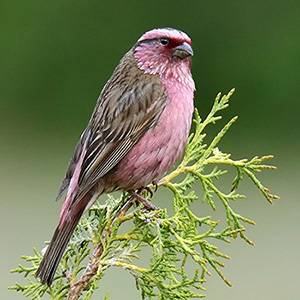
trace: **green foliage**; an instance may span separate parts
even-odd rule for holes
[[[252,244],[245,234],[244,223],[255,224],[252,220],[245,218],[232,209],[230,202],[245,197],[235,192],[244,175],[248,176],[269,202],[279,197],[271,194],[267,188],[263,186],[255,174],[264,169],[274,169],[274,167],[262,163],[273,156],[256,157],[252,159],[232,160],[230,154],[224,153],[217,148],[217,144],[237,118],[235,117],[229,121],[207,146],[204,142],[206,126],[222,119],[215,114],[228,106],[228,101],[234,90],[222,97],[218,94],[211,111],[204,121],[195,110],[195,132],[190,135],[184,158],[178,167],[157,184],[170,189],[173,194],[173,209],[172,213],[163,208],[150,212],[139,206],[133,210],[129,194],[125,193],[117,200],[109,194],[105,205],[95,204],[80,222],[61,262],[51,287],[41,285],[34,275],[43,255],[34,249],[34,256],[22,256],[29,263],[30,267],[19,266],[14,272],[20,273],[28,279],[29,285],[18,284],[9,288],[21,292],[32,299],[41,299],[45,294],[49,294],[51,299],[91,299],[107,269],[111,267],[120,267],[133,276],[143,299],[182,299],[201,298],[205,296],[202,292],[206,276],[210,274],[208,265],[230,286],[231,285],[220,269],[225,266],[221,259],[230,259],[227,255],[220,252],[213,244],[214,240],[220,240],[229,243],[231,238],[239,236]],[[202,202],[208,203],[212,209],[216,209],[215,201],[220,201],[224,208],[227,227],[221,228],[220,221],[214,221],[208,216],[199,216],[199,208],[193,210],[191,204],[197,201],[196,205],[200,205],[199,198],[193,189],[193,185],[196,181],[201,182],[203,189]],[[215,181],[226,174],[229,167],[237,169],[230,193],[224,193],[215,185]],[[146,248],[151,249],[152,253],[148,266],[142,268],[139,256]],[[125,233],[120,233],[122,223],[131,224]],[[142,195],[149,199],[150,193],[146,190]],[[109,299],[108,292],[104,299]],[[193,265],[194,271],[190,272]]]

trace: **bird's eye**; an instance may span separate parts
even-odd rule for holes
[[[165,38],[160,38],[160,40],[159,40],[162,45],[167,46],[169,43],[169,39]]]

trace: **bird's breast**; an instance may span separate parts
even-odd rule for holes
[[[166,105],[156,125],[147,132],[133,147],[129,152],[118,164],[113,176],[119,188],[127,190],[140,188],[152,182],[161,179],[164,174],[171,169],[179,158],[183,155],[191,125],[192,116],[194,107],[193,104],[193,90],[183,86],[176,88],[175,82],[170,90],[165,86],[168,95]]]

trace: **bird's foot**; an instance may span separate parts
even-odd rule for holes
[[[160,208],[156,206],[148,200],[143,197],[139,194],[139,190],[138,192],[130,191],[129,192],[133,197],[134,199],[143,204],[144,208],[148,210],[148,211],[153,210],[160,210]],[[144,188],[144,189],[148,189],[146,188],[148,187]],[[152,191],[151,192],[152,194]]]
[[[148,186],[140,188],[137,192],[137,194],[139,194],[144,190],[145,190],[150,193],[150,197],[151,199],[156,191],[157,191],[158,187],[157,183],[154,180],[152,183],[153,187],[154,185],[154,190],[153,190]]]
[[[156,192],[158,188],[158,185],[156,181],[152,181],[152,185],[154,186],[154,192]]]

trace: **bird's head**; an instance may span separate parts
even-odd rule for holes
[[[179,73],[181,69],[190,69],[190,62],[189,57],[193,55],[193,52],[191,44],[191,40],[187,34],[181,31],[171,28],[159,28],[147,32],[141,36],[134,48],[134,55],[137,61],[137,66],[142,70],[150,74],[158,74],[163,76],[176,75],[177,69]]]

